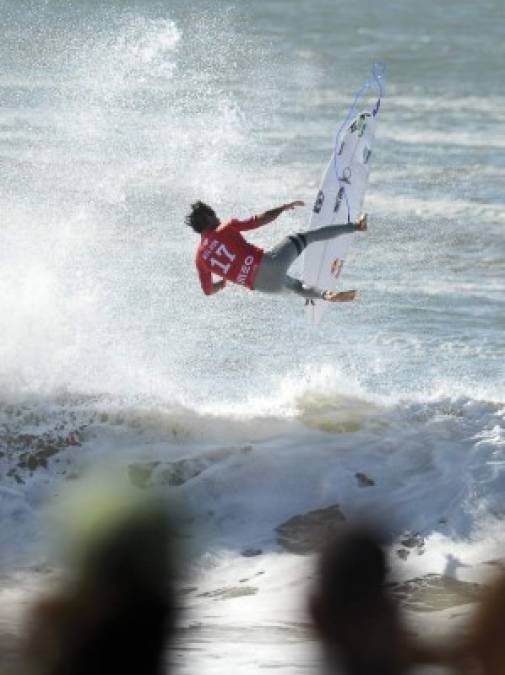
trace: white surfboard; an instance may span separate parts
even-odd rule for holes
[[[372,79],[366,82],[357,94],[354,102],[337,134],[334,150],[321,182],[312,211],[309,230],[333,224],[345,224],[356,221],[363,208],[364,199],[369,175],[373,144],[382,93],[382,85],[384,74],[384,67],[376,63],[372,70]],[[325,290],[336,290],[350,244],[355,233],[342,235],[329,241],[315,243],[308,246],[304,255],[303,283]],[[322,300],[306,300],[306,311],[309,321],[317,325],[329,303]],[[371,87],[378,88],[378,97],[372,106],[357,112],[357,104]]]

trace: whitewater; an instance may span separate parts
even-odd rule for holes
[[[314,565],[310,541],[297,550],[282,526],[295,515],[315,513],[313,523],[338,510],[347,519],[372,517],[387,525],[394,578],[412,624],[426,634],[459,622],[475,600],[474,589],[505,551],[505,280],[503,181],[505,174],[505,98],[500,86],[505,47],[499,33],[500,0],[476,4],[465,0],[452,7],[376,4],[298,0],[291,3],[203,3],[78,3],[0,0],[3,23],[0,82],[0,556],[1,627],[14,634],[32,593],[57,566],[48,543],[46,509],[68,486],[103,468],[140,490],[159,490],[183,503],[193,552],[184,628],[172,658],[181,672],[275,667],[293,672],[317,661],[305,603]],[[297,198],[311,206],[340,122],[374,60],[388,64],[388,87],[381,113],[366,204],[370,232],[355,240],[341,283],[360,292],[359,302],[329,308],[319,328],[308,325],[298,298],[265,296],[236,287],[208,299],[200,290],[194,264],[195,235],[183,222],[192,200],[207,200],[221,217],[244,217]],[[310,206],[251,234],[251,241],[265,248],[309,224]]]

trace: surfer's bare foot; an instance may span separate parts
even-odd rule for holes
[[[367,231],[368,227],[367,216],[366,212],[360,216],[355,225],[356,225],[356,231]]]
[[[356,290],[349,290],[341,292],[327,291],[324,292],[323,299],[329,302],[348,302],[352,301],[356,298],[357,292]]]

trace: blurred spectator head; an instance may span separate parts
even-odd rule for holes
[[[461,650],[465,658],[478,667],[477,671],[483,675],[503,675],[505,671],[505,643],[503,629],[505,622],[505,574],[502,573],[489,583],[483,595],[482,601],[477,607],[470,622],[469,635],[463,642]]]
[[[350,675],[393,675],[402,671],[399,645],[401,629],[397,607],[385,589],[386,561],[379,534],[368,527],[357,526],[343,529],[339,536],[330,542],[320,558],[318,581],[310,602],[310,612],[331,667],[340,668]]]
[[[141,673],[147,675],[165,672],[163,657],[165,642],[174,629],[175,613],[174,581],[175,565],[174,534],[166,503],[125,490],[94,491],[90,485],[89,500],[76,498],[76,503],[68,509],[66,519],[68,559],[71,563],[64,579],[56,589],[38,602],[31,613],[30,634],[26,650],[30,671],[44,675],[88,675]]]

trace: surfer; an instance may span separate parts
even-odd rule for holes
[[[201,241],[197,249],[195,261],[202,289],[206,295],[211,295],[223,289],[228,281],[244,286],[250,289],[268,293],[292,292],[308,299],[321,299],[331,302],[346,302],[354,300],[357,294],[355,290],[339,292],[324,290],[303,283],[287,274],[289,267],[308,245],[315,242],[328,240],[346,233],[367,230],[367,214],[362,215],[357,222],[344,225],[330,225],[317,229],[288,236],[270,250],[266,251],[247,242],[241,232],[252,230],[272,222],[283,212],[304,205],[304,201],[294,201],[272,209],[245,220],[232,219],[221,222],[212,208],[201,201],[196,201],[191,208],[191,213],[186,216],[186,224],[201,235]],[[212,274],[222,277],[219,281],[213,282]]]

